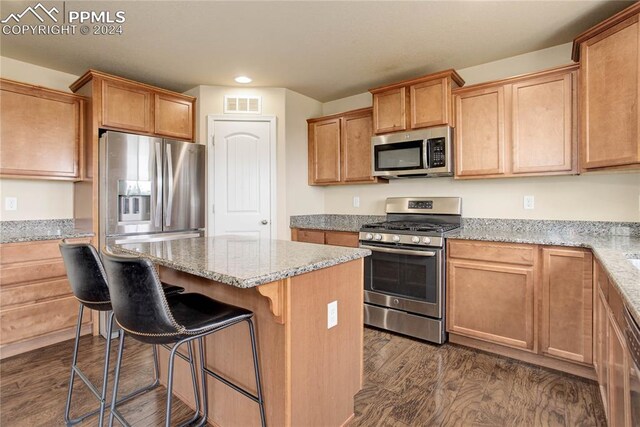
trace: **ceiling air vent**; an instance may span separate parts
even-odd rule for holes
[[[224,95],[224,113],[236,113],[261,114],[261,97],[257,96],[230,96]]]

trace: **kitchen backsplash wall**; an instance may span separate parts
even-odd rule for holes
[[[73,217],[73,183],[69,182],[55,181],[4,179],[0,179],[0,220],[5,221],[14,220],[55,219]],[[68,92],[70,92],[68,86],[77,79],[77,76],[37,66],[5,57],[0,57],[0,77]],[[6,211],[4,201],[4,197],[18,197],[17,211]]]

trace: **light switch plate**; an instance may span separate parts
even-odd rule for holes
[[[335,326],[337,326],[338,322],[338,305],[337,301],[331,301],[327,306],[327,329],[329,329]]]
[[[5,197],[5,210],[8,211],[16,211],[17,209],[17,198],[15,197]]]
[[[353,196],[353,207],[358,208],[360,207],[360,200],[359,196]]]

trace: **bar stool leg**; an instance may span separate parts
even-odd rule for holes
[[[253,358],[255,375],[256,381],[258,402],[260,410],[261,421],[262,427],[266,427],[264,404],[261,387],[261,381],[259,369],[259,365],[257,351],[256,341],[253,323],[251,318],[247,319],[247,323],[248,322],[251,340]]]
[[[112,427],[114,418],[117,417],[118,421],[124,426],[128,425],[125,421],[116,410],[117,396],[118,387],[119,383],[119,377],[124,347],[124,331],[121,330],[120,332],[118,354],[116,364],[114,381],[113,392],[110,409],[111,411],[108,426]]]
[[[81,419],[73,420],[70,419],[70,409],[73,390],[75,375],[75,369],[77,362],[79,343],[82,321],[84,305],[80,302],[79,309],[78,318],[76,330],[76,334],[72,359],[68,393],[64,416],[65,423],[68,425],[71,425],[81,421]]]
[[[107,331],[107,336],[105,352],[105,356],[103,376],[103,380],[102,391],[100,401],[99,426],[103,426],[104,415],[106,403],[107,393],[108,378],[110,358],[111,342],[112,330],[113,328],[114,314],[112,310],[109,315]]]
[[[200,366],[202,382],[203,409],[202,418],[200,422],[197,426],[198,427],[205,425],[207,421],[208,411],[208,397],[207,376],[205,369],[204,341],[204,337],[200,337],[197,339],[198,343],[200,362]]]

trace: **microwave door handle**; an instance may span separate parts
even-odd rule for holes
[[[423,143],[423,167],[424,169],[428,169],[430,168],[429,159],[429,140],[424,140]]]
[[[162,183],[163,178],[162,167],[162,158],[161,145],[157,143],[155,144],[156,170],[156,206],[154,214],[155,214],[155,227],[161,227],[162,205]]]
[[[415,256],[427,257],[431,257],[436,256],[436,252],[432,251],[417,251],[400,249],[386,248],[375,246],[364,245],[360,245],[360,248],[365,249],[369,249],[373,251],[388,253],[395,254],[401,254]]]

